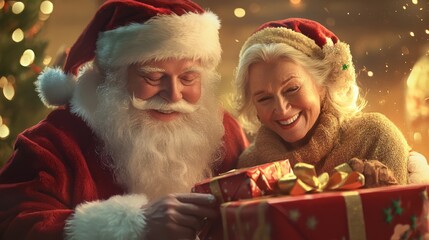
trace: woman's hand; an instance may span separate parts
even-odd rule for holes
[[[147,223],[147,229],[144,240],[145,239],[196,239],[198,233],[202,228],[207,219],[212,220],[217,218],[219,214],[215,197],[211,194],[189,193],[184,194],[172,194],[153,202],[143,207],[144,213]]]
[[[398,183],[392,171],[384,164],[377,160],[363,160],[356,158],[352,158],[348,163],[354,171],[362,173],[365,177],[365,183],[364,187],[367,188],[392,185],[397,185]]]

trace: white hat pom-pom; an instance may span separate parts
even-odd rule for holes
[[[66,75],[60,68],[46,68],[38,77],[37,81],[35,82],[36,86],[36,90],[39,94],[39,96],[44,104],[48,107],[52,107],[59,106],[67,104],[73,95],[74,90],[76,85],[76,81],[74,75],[70,74]]]

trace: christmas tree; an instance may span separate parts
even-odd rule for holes
[[[41,120],[46,114],[48,110],[43,105],[36,92],[34,83],[38,75],[43,67],[49,64],[50,59],[44,56],[44,52],[47,45],[46,41],[38,39],[38,34],[49,17],[53,9],[53,4],[49,1],[32,0],[12,1],[8,1],[0,0],[0,166],[4,163],[12,153],[15,140],[18,133]]]

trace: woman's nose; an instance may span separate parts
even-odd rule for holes
[[[279,114],[283,114],[284,115],[290,107],[290,105],[288,101],[282,98],[277,98],[276,101],[275,107],[274,111]]]

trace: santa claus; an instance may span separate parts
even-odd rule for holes
[[[104,3],[70,50],[63,69],[50,68],[43,71],[37,82],[37,88],[45,105],[57,107],[43,121],[19,135],[13,155],[0,172],[0,235],[3,239],[195,239],[204,219],[217,217],[213,195],[189,193],[194,184],[203,179],[234,168],[239,154],[249,143],[236,121],[220,107],[216,93],[219,77],[216,71],[221,52],[218,34],[220,24],[216,15],[189,1],[113,0]]]

